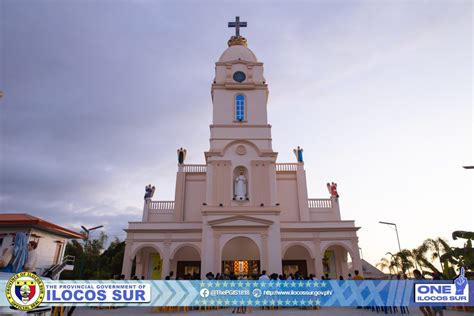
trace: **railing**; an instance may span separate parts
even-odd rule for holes
[[[175,203],[174,201],[151,201],[149,202],[148,203],[148,210],[153,212],[156,213],[174,213]]]
[[[51,279],[55,280],[59,279],[60,274],[65,270],[66,266],[71,265],[69,266],[74,266],[75,262],[75,257],[70,255],[64,257],[62,263],[53,265],[49,268],[43,272],[42,276],[51,278]]]
[[[184,165],[184,169],[183,170],[184,172],[195,173],[206,173],[207,169],[207,167],[206,165],[188,164],[189,165]]]
[[[297,171],[297,169],[298,163],[277,163],[276,166],[276,170],[277,172],[282,171]]]
[[[331,199],[308,199],[308,208],[311,209],[320,208],[318,209],[325,208],[331,208],[333,207]]]

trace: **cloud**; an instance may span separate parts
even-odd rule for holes
[[[425,218],[427,210],[439,214],[448,206],[460,217],[469,216],[469,178],[450,169],[461,160],[469,161],[471,114],[472,56],[471,4],[411,3],[337,2],[258,3],[182,2],[93,2],[3,1],[1,15],[0,85],[6,96],[0,101],[0,212],[26,212],[72,229],[102,224],[110,235],[123,236],[127,222],[141,219],[144,186],[149,183],[157,185],[156,199],[173,200],[176,170],[176,147],[188,148],[188,163],[203,163],[208,144],[212,107],[209,91],[214,74],[214,65],[232,31],[225,26],[238,13],[250,26],[242,31],[260,60],[265,63],[265,76],[270,86],[269,117],[273,127],[274,149],[279,152],[279,162],[293,161],[292,147],[303,144],[311,198],[326,195],[324,183],[333,179],[340,182],[344,218],[355,219],[364,226],[360,236],[365,256],[375,260],[387,250],[371,240],[370,235],[378,232],[373,223],[374,214],[386,215],[395,214],[405,222],[400,228],[403,241],[410,247],[428,233],[449,235],[456,222]],[[407,177],[418,182],[425,192],[434,192],[432,202],[428,193],[418,196],[403,184]],[[444,185],[443,180],[458,184],[459,189]],[[420,222],[425,224],[425,231],[416,232]]]

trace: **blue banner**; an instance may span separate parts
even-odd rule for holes
[[[29,304],[55,305],[104,306],[220,306],[224,307],[237,306],[275,306],[290,307],[329,306],[388,306],[457,305],[474,306],[474,280],[460,284],[450,281],[416,281],[412,280],[394,281],[383,280],[345,281],[309,281],[305,280],[283,281],[232,281],[228,280],[182,281],[61,281],[42,280],[30,281],[24,277],[13,281],[0,281],[0,288],[6,292],[1,293],[0,306],[15,304],[20,307]],[[38,289],[34,290],[37,282]],[[28,282],[28,287],[23,286]]]

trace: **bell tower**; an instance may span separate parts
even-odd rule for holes
[[[228,40],[228,47],[221,55],[215,66],[215,76],[211,88],[211,92],[213,107],[213,118],[210,127],[210,150],[205,153],[207,166],[207,180],[206,201],[207,205],[226,206],[263,206],[275,205],[276,197],[276,178],[275,163],[277,155],[272,148],[271,127],[268,123],[267,114],[268,86],[263,75],[263,63],[258,61],[256,56],[248,47],[247,40],[240,35],[240,27],[247,27],[246,22],[240,22],[238,16],[235,22],[229,22],[229,27],[235,27],[237,33]]]

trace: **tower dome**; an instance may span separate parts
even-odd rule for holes
[[[229,46],[222,54],[219,59],[219,62],[226,62],[240,60],[252,62],[257,62],[256,56],[246,45],[246,40],[245,42],[232,42],[232,37],[229,41]]]

